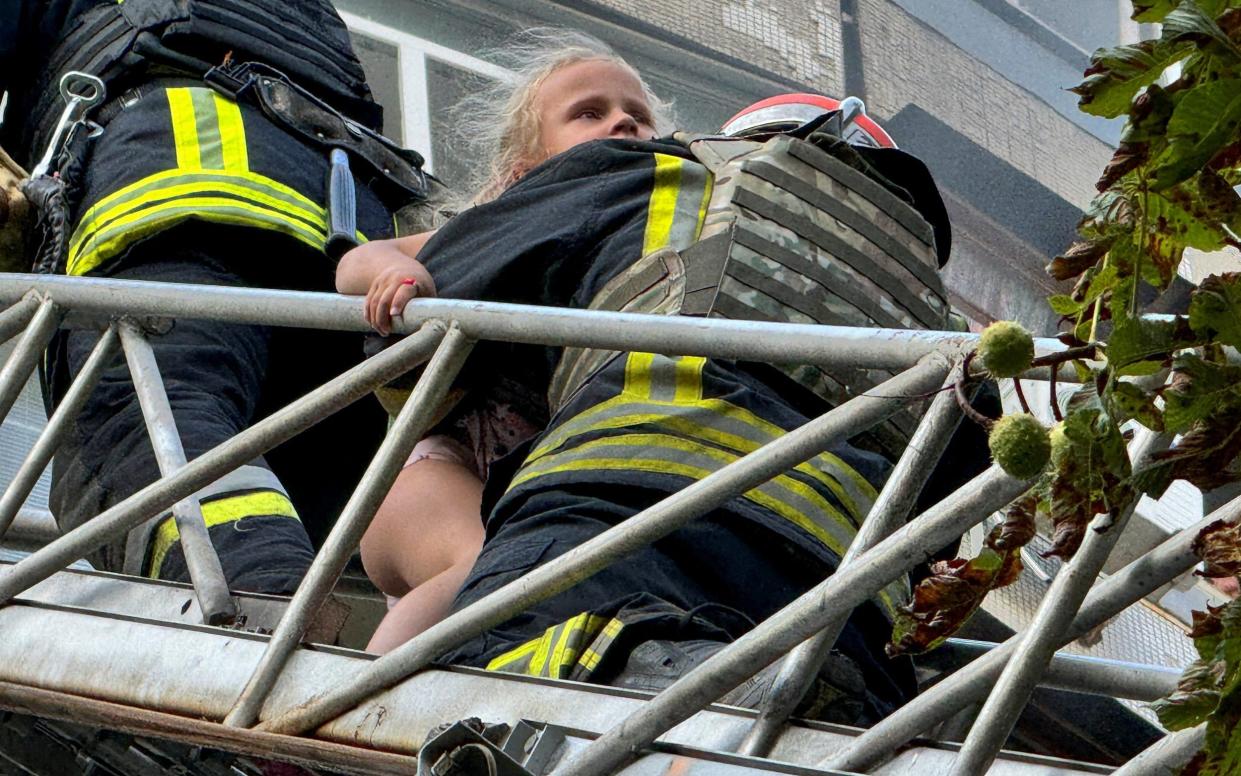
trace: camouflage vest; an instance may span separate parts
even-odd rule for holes
[[[695,240],[650,252],[612,280],[591,301],[589,309],[779,322],[941,330],[949,328],[949,308],[939,273],[932,228],[914,208],[869,177],[809,142],[782,135],[765,142],[720,138],[681,137],[712,177],[708,206],[700,216]],[[885,370],[828,368],[810,365],[778,365],[790,378],[835,406],[893,376]],[[554,373],[548,396],[553,412],[595,371],[616,353],[567,347]],[[900,455],[917,422],[913,410],[898,414],[867,435],[868,446],[891,455]]]

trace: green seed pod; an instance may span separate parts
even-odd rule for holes
[[[1032,416],[1024,413],[1004,415],[992,426],[988,441],[993,460],[1008,474],[1019,479],[1030,479],[1041,473],[1050,458],[1051,448],[1048,429]]]
[[[1034,353],[1032,336],[1018,323],[1011,321],[998,321],[990,325],[982,332],[978,348],[978,354],[983,364],[992,376],[998,378],[1015,377],[1030,368]]]

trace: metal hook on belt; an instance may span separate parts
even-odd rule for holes
[[[63,75],[59,83],[59,92],[67,104],[54,128],[46,151],[32,171],[31,177],[35,178],[47,174],[64,145],[70,132],[86,122],[86,117],[91,109],[103,102],[106,95],[106,89],[102,80],[95,76],[79,71],[70,71]],[[96,124],[91,130],[96,134],[100,128]]]

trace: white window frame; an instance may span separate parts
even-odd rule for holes
[[[427,58],[487,77],[499,79],[509,75],[510,71],[486,61],[352,13],[341,11],[340,15],[350,30],[395,47],[398,55],[397,60],[402,126],[401,143],[422,153],[425,159],[424,168],[429,172],[434,172],[427,76]]]

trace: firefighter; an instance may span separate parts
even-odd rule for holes
[[[327,0],[288,3],[281,0],[30,0],[11,4],[0,24],[0,88],[9,94],[0,143],[29,169],[46,153],[53,163],[26,188],[42,211],[37,269],[79,276],[244,287],[331,290],[336,246],[392,235],[393,209],[421,197],[420,159],[380,138],[381,117],[341,19]],[[311,535],[324,535],[383,433],[382,416],[361,405],[336,416],[201,490],[197,495],[231,589],[274,593],[292,592],[313,559]],[[334,376],[355,361],[356,339],[343,334],[180,319],[148,332],[188,459],[225,442],[257,419]],[[71,530],[160,477],[128,371],[119,361],[104,374],[55,462],[50,504],[62,530]],[[188,573],[172,518],[161,514],[99,554],[103,568],[184,581]],[[49,350],[46,367],[51,400],[58,401],[97,340],[98,333],[81,329],[61,334]],[[67,73],[70,79],[100,78],[107,97],[60,136],[55,125],[66,103],[58,89]],[[355,187],[356,209],[328,201],[329,160],[353,170],[339,185]]]
[[[774,367],[716,359],[483,344],[473,361],[487,372],[464,377],[483,390],[489,373],[523,374],[549,401],[552,418],[546,430],[519,454],[493,466],[483,499],[487,539],[453,606],[459,610],[826,411],[831,404]],[[832,572],[867,513],[891,465],[882,455],[841,443],[504,623],[444,656],[444,660],[498,670],[659,690]],[[715,178],[681,138],[634,138],[599,140],[570,148],[527,172],[495,199],[465,211],[442,227],[419,254],[442,296],[518,303],[685,315],[694,291],[717,292],[721,274],[694,262],[702,258]],[[910,664],[882,654],[898,592],[895,585],[853,613],[823,674],[818,700],[829,700],[820,716],[850,724],[875,721],[903,702],[916,690]],[[729,700],[751,703],[754,684]],[[780,313],[756,308],[747,315],[771,318]],[[932,277],[937,257],[928,253]]]

